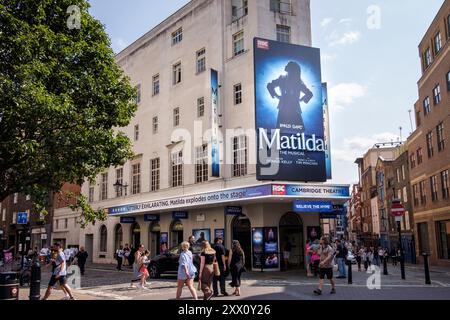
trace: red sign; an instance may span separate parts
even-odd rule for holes
[[[397,203],[393,203],[391,207],[391,214],[394,216],[399,217],[404,215],[405,211],[404,207],[402,203],[396,202]]]
[[[284,185],[273,185],[272,188],[272,195],[286,195],[286,186]]]

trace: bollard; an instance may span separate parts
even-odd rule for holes
[[[383,275],[388,275],[387,263],[387,259],[385,256],[383,259]]]
[[[425,278],[425,283],[427,284],[431,284],[430,276],[429,265],[428,259],[428,255],[425,251],[422,255],[423,255],[424,259]]]
[[[348,265],[348,284],[352,284],[352,261],[349,259],[347,259]]]
[[[29,300],[40,300],[41,296],[40,294],[41,278],[41,267],[38,260],[36,259],[35,259],[31,268],[30,290]]]

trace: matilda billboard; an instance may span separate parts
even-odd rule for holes
[[[320,58],[320,49],[262,39],[254,38],[255,96],[255,112],[257,136],[257,180],[264,180],[304,181],[325,182],[327,178],[326,161],[326,146],[324,130],[324,115]]]

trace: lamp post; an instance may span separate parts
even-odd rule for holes
[[[126,184],[124,185],[121,181],[117,180],[115,184],[113,185],[116,189],[116,194],[119,194],[119,188],[122,191],[124,188],[125,190],[125,194],[123,195],[123,194],[121,191],[120,196],[123,196],[127,196],[127,192],[128,184]]]

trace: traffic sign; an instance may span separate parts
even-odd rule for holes
[[[28,224],[28,213],[26,212],[18,212],[17,215],[17,224],[21,225],[25,225]]]
[[[391,210],[391,214],[396,217],[400,217],[404,215],[405,211],[403,204],[398,200],[393,200],[392,203]]]

